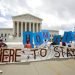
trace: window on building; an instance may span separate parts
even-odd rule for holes
[[[3,37],[3,34],[1,34],[1,37]]]
[[[5,40],[6,42],[6,37]]]
[[[9,32],[8,37],[10,34]]]

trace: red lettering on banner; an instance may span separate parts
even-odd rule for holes
[[[14,56],[15,52],[14,54],[14,49],[10,49],[10,54],[9,52],[10,56],[9,54],[9,60],[13,62],[14,62]]]
[[[34,52],[34,59],[36,59],[36,51],[38,51],[38,49],[33,49],[35,50],[30,50]]]
[[[20,57],[22,55],[17,54],[19,50],[20,51],[22,50],[20,49],[0,49],[0,62],[17,62],[17,57]]]
[[[3,49],[3,48],[0,48],[0,62],[20,62],[22,59],[19,58],[21,57],[21,49]],[[54,57],[56,57],[56,58],[60,58],[61,55],[63,57],[65,58],[66,55],[68,59],[68,57],[75,58],[75,49],[72,48],[67,48],[65,52],[65,47],[59,47],[59,46],[56,46],[54,47]],[[44,48],[41,48],[39,49],[37,48],[35,49],[35,48],[29,51],[33,51],[33,53],[34,55],[33,55],[34,57],[33,57],[35,61],[35,59],[37,58],[37,52],[39,54],[39,56],[44,57],[47,55],[47,49]],[[25,59],[27,59],[26,57]],[[24,59],[24,58],[23,58]],[[30,61],[31,61],[31,60]]]
[[[15,62],[19,62],[17,61],[17,57],[21,57],[21,55],[17,54],[19,50],[20,51],[22,50],[20,49],[16,49],[15,52]]]
[[[2,49],[0,47],[0,62],[2,62]]]
[[[3,49],[2,58],[2,62],[10,62],[10,56],[9,55],[10,49]]]
[[[45,57],[47,55],[47,50],[46,49],[42,49],[40,50],[40,54],[42,57]],[[43,52],[43,51],[45,51]],[[43,54],[44,53],[44,54]]]

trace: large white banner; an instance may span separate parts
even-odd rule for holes
[[[54,46],[52,47],[48,48],[50,47],[42,48],[37,49],[39,48],[33,49],[28,50],[30,49],[25,50],[27,49],[23,49],[23,51],[21,55],[22,59],[21,57],[21,61],[35,61],[44,60],[56,58],[56,59],[59,58],[59,59],[62,58],[74,58],[75,56],[75,48],[68,47],[58,46]]]
[[[25,48],[19,49],[0,49],[0,61],[1,63],[6,62],[6,63],[15,62],[25,62],[38,61],[46,60],[51,59],[55,59],[59,58],[57,59],[66,58],[75,58],[75,48],[70,47],[56,46],[50,46],[52,47],[48,47],[44,48],[45,47],[39,48],[33,48],[29,49]]]

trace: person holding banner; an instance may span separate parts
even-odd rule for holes
[[[66,43],[64,42],[62,42],[62,46],[66,46]]]
[[[25,44],[24,48],[32,48],[31,44],[30,43],[29,39],[27,39],[27,43]]]
[[[70,46],[71,48],[71,41],[67,44],[69,48]]]
[[[32,48],[33,46],[33,33],[31,32],[23,32],[23,40],[24,48]]]
[[[45,48],[46,46],[47,48],[48,41],[45,39],[43,44]]]

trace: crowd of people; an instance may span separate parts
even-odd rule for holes
[[[52,43],[47,40],[44,40],[43,44],[42,44],[45,48],[48,44],[51,45],[59,45],[55,42],[52,42]],[[32,46],[29,40],[27,40],[26,45],[25,43],[24,48],[32,48]],[[70,43],[62,42],[61,43],[62,46],[66,46],[71,47],[71,41]],[[39,48],[40,45],[37,45],[34,47]]]
[[[52,42],[52,43],[45,39],[42,45],[45,47],[49,44],[50,45],[59,45],[55,42]],[[32,48],[32,44],[31,44],[29,39],[27,39],[26,44],[25,42],[24,48]],[[0,39],[0,48],[3,47],[7,47],[7,45],[2,41],[4,40]],[[71,42],[67,44],[68,43],[62,42],[62,46],[66,46],[71,47]],[[35,47],[37,48],[41,45],[37,45]]]

